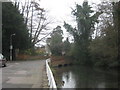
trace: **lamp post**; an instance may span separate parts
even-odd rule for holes
[[[15,34],[11,34],[10,37],[10,59],[12,62],[12,51],[13,47],[12,42],[12,36],[15,36],[17,34],[13,33]]]

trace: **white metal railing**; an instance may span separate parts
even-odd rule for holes
[[[53,78],[53,74],[48,63],[49,61],[50,63],[50,59],[47,59],[46,62],[46,68],[48,80],[48,84],[50,87],[51,88],[55,88],[53,89],[57,90],[57,88],[54,77]]]

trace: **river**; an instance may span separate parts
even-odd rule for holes
[[[58,89],[59,88],[118,88],[118,74],[117,70],[109,70],[105,69],[107,70],[104,69],[94,68],[82,66],[78,66],[72,65],[74,66],[70,66],[58,68],[59,67],[55,68],[53,69],[55,69],[55,73],[54,74]]]

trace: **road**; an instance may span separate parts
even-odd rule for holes
[[[45,60],[28,60],[26,61],[16,61],[8,62],[7,67],[2,68],[2,88],[48,88],[47,82],[48,84],[47,77],[45,69]]]

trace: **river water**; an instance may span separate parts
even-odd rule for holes
[[[109,70],[94,68],[82,66],[76,66],[74,65],[72,66],[63,67],[59,68],[55,68],[55,72],[54,74],[58,89],[59,88],[118,88],[118,74],[117,70]]]

